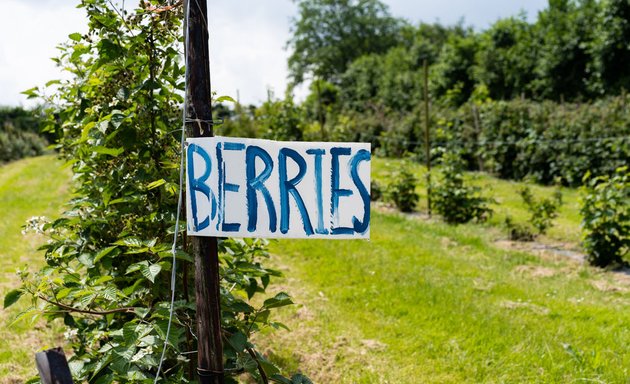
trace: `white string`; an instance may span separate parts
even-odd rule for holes
[[[179,231],[179,224],[182,206],[183,185],[184,171],[184,154],[185,132],[187,101],[185,96],[182,117],[182,124],[180,144],[180,163],[179,186],[178,200],[175,226],[171,250],[172,254],[171,292],[171,297],[169,313],[169,319],[163,348],[154,382],[154,384],[158,382],[168,343],[174,312],[174,307],[176,287],[176,251],[177,239]],[[187,0],[184,5],[185,19],[183,26],[185,39],[184,43],[186,52],[188,41],[188,29],[189,3]],[[185,75],[185,90],[187,89],[188,69],[187,55],[184,53]]]

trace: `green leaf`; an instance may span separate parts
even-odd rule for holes
[[[60,300],[68,296],[75,288],[63,288],[57,292],[55,296],[57,300]]]
[[[94,255],[89,253],[82,253],[78,258],[78,259],[82,264],[88,268],[92,268],[94,265]]]
[[[115,242],[113,243],[118,245],[122,245],[133,248],[144,247],[144,242],[143,244],[142,240],[137,237],[129,237],[122,239]]]
[[[19,298],[23,295],[24,291],[20,289],[15,289],[10,291],[5,295],[4,302],[4,307],[5,309],[12,305],[19,300]]]
[[[79,33],[73,33],[68,36],[71,40],[78,42],[82,39],[82,35]]]
[[[194,262],[194,258],[187,253],[181,250],[176,250],[176,258],[182,260],[187,261],[192,263]],[[163,258],[172,257],[172,253],[170,249],[168,250],[162,251],[158,253],[158,257]]]
[[[159,264],[153,264],[146,266],[142,266],[140,270],[143,276],[145,277],[153,283],[155,281],[155,277],[158,275],[162,268]]]
[[[112,257],[114,257],[121,253],[117,246],[111,246],[106,248],[105,248],[98,252],[95,257],[94,260],[95,263],[102,259],[104,257],[108,255],[112,254]]]
[[[45,83],[46,88],[47,87],[51,86],[52,85],[59,84],[62,82],[59,80],[51,80]]]
[[[270,377],[274,375],[281,373],[280,372],[279,368],[271,362],[263,357],[259,355],[258,360],[259,363],[268,377]]]
[[[148,308],[140,307],[136,307],[134,308],[134,312],[138,317],[143,318],[144,318],[150,313],[150,309]]]
[[[101,293],[102,297],[108,300],[113,301],[117,298],[117,294],[118,290],[115,287],[111,286],[107,286]]]
[[[150,190],[158,187],[165,184],[167,180],[161,179],[149,183],[147,186],[147,189]]]
[[[216,103],[220,103],[226,101],[234,103],[236,103],[236,102],[232,97],[223,95],[225,96],[223,96],[218,97],[215,101]]]
[[[264,301],[263,306],[265,308],[271,309],[272,308],[277,308],[293,304],[293,303],[290,297],[286,293],[282,292],[280,292],[275,296]]]
[[[142,269],[143,267],[147,267],[148,266],[148,262],[146,261],[141,261],[143,262],[136,263],[129,266],[126,271],[125,274],[129,274]]]
[[[227,340],[230,345],[237,353],[243,351],[248,345],[248,341],[246,335],[241,332],[236,332]]]
[[[28,99],[36,98],[39,97],[38,88],[39,87],[34,87],[32,88],[31,88],[21,92],[21,94],[22,94],[26,95]]]
[[[91,148],[93,152],[97,153],[111,156],[116,157],[118,156],[124,152],[124,148],[120,147],[121,148],[110,148],[102,146],[96,146]]]

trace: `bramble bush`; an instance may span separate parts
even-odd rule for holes
[[[558,189],[554,192],[553,196],[549,198],[542,198],[536,199],[532,193],[530,187],[524,187],[519,190],[519,193],[525,204],[530,214],[530,219],[529,221],[536,230],[538,234],[545,234],[547,230],[553,225],[552,220],[558,216],[557,211],[562,204],[562,192]]]
[[[469,222],[474,219],[479,222],[483,222],[493,213],[488,205],[492,200],[481,195],[481,188],[475,186],[465,185],[463,173],[463,163],[460,157],[456,153],[448,152],[442,155],[442,166],[440,178],[433,185],[431,191],[431,199],[433,208],[441,215],[447,223],[456,224]]]
[[[519,189],[519,193],[525,204],[530,215],[528,223],[516,223],[511,216],[506,217],[504,223],[508,233],[510,240],[527,241],[532,241],[539,235],[544,235],[553,224],[553,220],[558,216],[557,211],[562,204],[562,194],[560,189],[556,189],[551,197],[547,198],[535,198],[530,187],[526,186]]]
[[[86,34],[72,33],[56,61],[68,71],[70,80],[48,82],[57,88],[45,101],[49,107],[45,129],[59,137],[57,148],[73,169],[75,185],[69,207],[57,220],[31,220],[28,227],[42,232],[49,240],[44,246],[46,265],[38,271],[21,270],[22,287],[7,293],[5,307],[14,303],[23,295],[30,296],[32,305],[18,317],[30,319],[62,319],[67,329],[67,343],[73,349],[69,362],[75,382],[116,383],[153,382],[164,346],[170,307],[170,275],[173,267],[171,249],[175,227],[179,188],[180,136],[184,68],[180,61],[182,7],[174,1],[166,8],[156,1],[146,2],[132,13],[115,9],[108,0],[82,0],[79,5],[87,14],[90,29]],[[263,266],[262,261],[268,257],[264,240],[223,239],[219,242],[221,289],[221,322],[227,383],[236,383],[235,375],[248,374],[255,382],[308,383],[303,375],[294,375],[291,379],[281,376],[279,369],[258,352],[251,340],[252,334],[266,327],[286,328],[272,319],[272,310],[292,303],[285,292],[253,303],[251,299],[264,293],[276,271]],[[181,223],[181,238],[176,248],[177,266],[173,325],[159,381],[165,383],[194,382],[197,350],[193,272],[194,266],[185,234],[185,225]],[[32,88],[28,96],[37,97],[42,92]]]
[[[494,101],[486,102],[479,106],[479,129],[475,128],[474,117],[467,105],[457,109],[443,108],[435,112],[443,126],[447,126],[453,138],[449,141],[435,142],[436,146],[448,148],[450,144],[457,145],[461,150],[468,169],[479,169],[479,162],[483,163],[484,169],[502,178],[518,180],[530,178],[539,183],[552,184],[559,181],[564,185],[577,186],[581,185],[582,176],[588,171],[597,176],[614,174],[616,168],[625,165],[630,157],[630,115],[628,111],[630,95],[605,98],[589,103],[558,103],[550,101],[539,102],[528,100]]]
[[[414,210],[420,196],[415,191],[417,180],[408,163],[403,162],[397,171],[393,173],[392,178],[386,189],[386,195],[388,200],[394,203],[399,210],[403,212],[411,212]]]
[[[504,222],[505,229],[507,230],[508,238],[513,241],[533,241],[536,236],[533,232],[531,228],[527,225],[520,223],[514,221],[513,217],[508,215],[505,219]]]
[[[378,201],[382,199],[383,197],[383,191],[380,183],[375,180],[371,180],[370,191],[370,200],[373,201]]]
[[[593,265],[601,267],[626,265],[626,258],[630,250],[630,173],[627,167],[620,167],[612,177],[602,176],[591,178],[588,172],[584,178],[582,204],[581,208],[583,239],[582,244],[586,251],[588,261]]]

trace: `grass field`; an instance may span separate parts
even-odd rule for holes
[[[26,266],[31,269],[43,263],[43,259],[37,249],[43,239],[31,234],[25,236],[21,234],[22,226],[31,216],[51,216],[61,212],[62,204],[68,199],[69,172],[60,168],[61,163],[50,156],[20,160],[0,167],[0,205],[3,217],[0,223],[0,258],[3,262],[0,266],[0,294],[3,298],[5,293],[19,286],[19,279],[15,273],[17,269]],[[26,378],[36,373],[34,353],[39,350],[53,345],[60,335],[52,330],[45,328],[43,323],[38,323],[33,327],[27,323],[21,322],[11,324],[14,317],[30,304],[25,298],[7,310],[0,311],[0,383],[21,383]]]
[[[527,214],[516,191],[522,184],[497,180],[485,175],[470,176],[501,204],[495,207],[496,214],[489,223],[448,226],[435,217],[430,219],[422,215],[403,215],[380,205],[373,206],[371,241],[273,241],[271,249],[274,255],[270,262],[286,274],[271,289],[289,291],[299,304],[282,311],[278,318],[292,328],[292,332],[279,331],[260,337],[259,343],[272,359],[292,372],[299,368],[320,383],[624,383],[630,376],[630,276],[590,268],[572,259],[546,250],[521,250],[506,241],[500,225],[507,213],[524,222]],[[31,269],[44,261],[34,250],[41,238],[20,235],[21,225],[32,215],[54,215],[68,196],[69,176],[51,156],[15,162],[0,168],[0,202],[6,218],[0,223],[0,254],[4,260],[0,285],[2,294],[19,283],[13,271],[27,263]],[[59,331],[37,327],[34,331],[24,324],[8,326],[12,317],[28,304],[23,298],[14,309],[0,313],[0,383],[18,383],[34,372],[33,352],[59,341]],[[555,227],[539,242],[578,249],[579,229],[577,191],[564,190],[566,203]],[[374,178],[383,181],[398,165],[395,160],[373,160]],[[552,194],[552,188],[534,187],[536,195]],[[415,167],[418,176],[423,179],[423,168]]]
[[[278,241],[273,243],[274,263],[286,273],[280,288],[293,293],[299,305],[285,311],[280,318],[294,331],[287,333],[277,332],[262,343],[275,361],[291,370],[301,369],[320,383],[623,383],[630,377],[630,327],[630,277],[620,273],[603,272],[552,252],[525,252],[505,246],[503,231],[497,227],[506,213],[526,221],[525,210],[516,191],[522,184],[497,180],[477,174],[474,180],[501,203],[494,218],[485,225],[448,226],[438,220],[393,213],[373,208],[371,241]],[[543,241],[577,248],[579,229],[577,191],[565,190],[565,204],[557,225]],[[377,160],[372,164],[377,179],[383,181],[398,162]],[[552,188],[534,187],[536,194],[552,194]],[[417,166],[418,177],[424,171]]]

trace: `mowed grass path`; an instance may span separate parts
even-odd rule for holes
[[[286,274],[279,288],[294,294],[297,305],[279,315],[293,332],[276,331],[259,341],[275,361],[290,370],[301,369],[320,383],[625,383],[630,379],[630,277],[619,273],[604,272],[551,253],[532,254],[498,247],[496,241],[504,237],[496,219],[482,226],[473,224],[449,226],[437,220],[383,212],[373,208],[371,241],[280,240],[272,243],[273,261]],[[495,180],[482,174],[475,182],[491,185],[495,197],[504,202],[503,210],[520,220],[527,221],[516,191],[522,184]],[[566,241],[565,233],[570,233],[569,242],[578,240],[577,191],[565,190],[565,215],[550,236],[551,241]],[[373,165],[377,178],[383,180],[396,162],[385,162],[377,159]],[[550,194],[552,189],[535,187],[537,193]]]
[[[19,287],[19,279],[15,273],[18,268],[26,267],[31,271],[44,262],[41,252],[35,251],[44,239],[31,233],[25,236],[21,234],[22,226],[31,216],[54,216],[61,211],[63,203],[67,200],[70,181],[70,171],[60,169],[61,163],[51,156],[27,159],[0,166],[0,204],[2,215],[0,222],[0,293],[1,298],[10,290]],[[34,352],[51,345],[59,339],[60,335],[38,323],[35,328],[27,323],[21,322],[11,325],[12,321],[16,315],[31,303],[23,297],[18,303],[6,310],[0,311],[0,383],[20,383],[36,372],[34,357]]]

